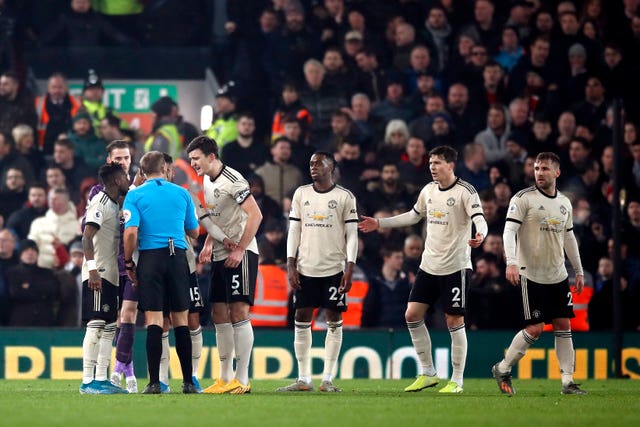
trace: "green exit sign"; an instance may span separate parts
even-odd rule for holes
[[[115,109],[118,113],[139,113],[150,112],[152,103],[163,96],[168,96],[177,101],[177,89],[176,85],[170,84],[104,84],[105,92],[103,100],[104,104]],[[82,91],[82,85],[78,84],[70,84],[70,94],[79,97]]]

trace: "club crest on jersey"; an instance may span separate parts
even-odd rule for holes
[[[99,211],[96,211],[94,215],[96,219],[101,219],[102,215],[103,214]]]
[[[328,208],[331,209],[335,209],[337,206],[337,202],[334,200],[330,200],[328,203]]]
[[[105,312],[105,313],[110,311],[110,305],[106,304],[105,303],[102,307],[102,311]]]
[[[218,188],[215,188],[213,194],[215,198],[219,198],[220,196],[220,192]]]
[[[567,213],[567,209],[562,205],[560,207],[560,211],[562,215],[565,215]]]
[[[453,198],[448,198],[446,204],[447,202],[447,206],[454,206],[455,204],[455,199]]]

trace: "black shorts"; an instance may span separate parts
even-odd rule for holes
[[[139,263],[136,270],[138,281],[138,293],[140,309],[144,311],[165,311],[178,312],[188,310],[190,306],[190,299],[189,268],[185,250],[176,248],[175,255],[171,256],[167,247],[159,249],[140,251]]]
[[[254,302],[254,298],[258,267],[258,255],[250,251],[245,251],[243,258],[238,267],[234,268],[228,268],[224,266],[224,260],[214,262],[212,266],[209,299],[211,303],[224,303],[245,302],[252,306]]]
[[[444,312],[453,315],[465,315],[466,311],[466,300],[468,293],[468,285],[470,282],[471,270],[464,269],[454,273],[446,275],[433,275],[419,269],[409,297],[409,302],[415,302],[427,304],[432,308],[441,296],[447,300],[443,301]]]
[[[82,288],[82,317],[83,321],[88,321],[94,319],[98,319],[103,320],[107,323],[114,323],[117,319],[119,304],[119,287],[102,278],[102,291],[94,291],[88,287],[88,280],[83,281]]]
[[[119,283],[120,284],[119,288],[120,306],[124,300],[138,302],[138,294],[137,290],[133,285],[131,281],[128,276],[120,276]]]
[[[551,323],[552,320],[558,318],[571,318],[575,317],[573,309],[573,302],[568,280],[568,278],[557,284],[542,284],[529,280],[522,275],[520,280],[525,324],[529,325],[543,323]]]
[[[341,272],[335,275],[324,277],[311,277],[300,274],[300,289],[296,289],[293,296],[294,308],[318,308],[320,307],[337,312],[345,312],[347,309],[347,303],[346,294],[342,294],[338,291],[340,286],[343,273]]]
[[[190,302],[189,313],[200,313],[203,308],[204,308],[204,304],[201,293],[196,272],[191,273],[189,278],[190,288]]]

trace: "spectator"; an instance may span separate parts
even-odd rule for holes
[[[360,201],[364,207],[365,213],[372,214],[383,209],[393,210],[402,206],[401,210],[413,205],[413,198],[402,181],[401,183],[397,163],[393,161],[387,161],[380,167],[380,177],[378,183],[372,183],[371,187],[367,193]]]
[[[405,238],[403,246],[403,252],[404,258],[402,270],[408,273],[410,283],[413,284],[415,280],[418,269],[422,259],[422,254],[424,250],[424,243],[422,238],[417,234],[410,234]]]
[[[17,75],[10,71],[6,71],[0,77],[0,132],[9,134],[13,128],[19,124],[25,124],[29,126],[33,129],[36,127],[37,116],[35,111],[33,95],[22,85]]]
[[[27,185],[31,184],[34,180],[34,172],[28,160],[13,147],[13,140],[10,135],[2,132],[0,132],[0,178],[4,177],[8,169],[12,168],[19,169],[23,174]]]
[[[408,141],[410,136],[408,127],[404,121],[399,119],[395,119],[388,122],[385,133],[384,142],[378,149],[377,158],[379,163],[388,162],[398,163],[405,152]]]
[[[304,137],[300,121],[294,116],[286,116],[284,120],[284,137],[290,141],[292,146],[292,152],[291,163],[297,166],[302,173],[305,180],[309,180],[309,170],[306,164],[316,150],[315,146],[310,143],[308,139]]]
[[[356,72],[356,82],[355,86],[357,91],[364,93],[367,95],[373,104],[377,104],[383,101],[386,95],[387,79],[388,78],[387,71],[381,67],[376,52],[370,48],[366,48],[357,54],[355,58],[358,68]]]
[[[75,145],[71,140],[62,138],[56,141],[54,145],[53,164],[59,167],[65,175],[65,180],[67,188],[74,202],[79,202],[79,190],[82,180],[87,177],[93,175],[91,171],[84,162],[83,158],[79,157],[75,155]],[[80,121],[84,121],[86,126],[88,122],[85,119]]]
[[[81,96],[81,105],[91,117],[91,123],[95,133],[99,136],[100,122],[108,115],[117,115],[113,107],[106,106],[103,102],[105,93],[105,89],[101,79],[94,69],[89,69],[87,77],[84,81]]]
[[[56,165],[49,165],[45,170],[44,177],[46,181],[46,185],[47,191],[56,188],[63,188],[67,189],[66,178],[61,167]]]
[[[280,93],[283,82],[291,78],[296,82],[303,82],[303,65],[311,58],[319,58],[321,51],[321,42],[317,34],[309,29],[305,22],[304,9],[298,0],[288,1],[284,9],[284,26],[280,31],[268,37],[265,55],[268,59],[265,63],[265,67],[270,83],[271,93]]]
[[[512,133],[506,141],[506,152],[505,163],[508,168],[508,174],[505,178],[516,188],[524,188],[524,164],[528,156],[527,145],[522,136],[517,133]]]
[[[17,265],[19,261],[18,256],[16,251],[17,247],[17,241],[16,236],[9,228],[0,229],[0,270],[3,270],[5,277],[8,269]]]
[[[266,162],[268,158],[268,150],[263,144],[253,138],[256,129],[254,116],[249,113],[243,113],[239,115],[237,124],[238,134],[236,140],[230,142],[224,145],[221,151],[221,159],[228,165],[239,172],[243,176],[250,176],[255,170]]]
[[[49,77],[47,87],[47,93],[42,96],[38,96],[35,101],[35,107],[38,118],[37,125],[38,146],[44,155],[52,155],[54,142],[58,139],[59,135],[66,133],[72,126],[72,118],[77,114],[82,104],[77,99],[69,94],[67,80],[61,73],[54,73]]]
[[[353,83],[354,79],[349,69],[345,65],[344,59],[342,53],[338,47],[328,47],[325,51],[322,62],[326,72],[325,77],[326,84],[331,86],[340,92],[345,93],[350,93],[353,87]]]
[[[404,254],[401,248],[385,246],[379,251],[382,259],[382,266],[370,280],[369,289],[364,300],[361,327],[366,328],[393,328],[400,329],[407,325],[404,314],[411,287],[408,274],[403,269]]]
[[[549,38],[545,36],[537,36],[530,45],[530,51],[529,55],[521,57],[515,67],[511,70],[509,80],[508,91],[510,97],[522,96],[526,87],[526,76],[529,71],[533,71],[539,75],[544,81],[551,85],[555,84],[554,70],[552,62],[549,60],[550,42]]]
[[[276,264],[281,265],[285,265],[287,256],[286,251],[286,240],[284,237],[285,228],[283,222],[278,218],[273,217],[267,220],[264,225],[262,234],[259,235],[257,240],[261,249],[264,248],[266,252],[272,256],[271,260]]]
[[[525,53],[525,51],[520,44],[520,40],[517,29],[511,26],[506,26],[502,28],[501,43],[498,52],[493,59],[508,73],[513,69]]]
[[[41,43],[48,45],[74,47],[93,47],[102,46],[108,43],[125,46],[134,45],[138,43],[113,26],[99,14],[92,10],[90,0],[70,0],[71,9],[60,14],[55,22],[43,31],[39,38]]]
[[[413,136],[409,138],[405,151],[401,156],[398,166],[401,181],[404,182],[412,196],[416,197],[419,192],[431,179],[431,174],[429,168],[429,158],[424,141],[419,138]]]
[[[428,97],[425,102],[424,115],[418,117],[409,124],[410,134],[419,138],[426,142],[430,140],[433,136],[432,125],[434,115],[438,113],[442,113],[446,112],[445,103],[443,97],[437,93]],[[427,146],[427,149],[434,148],[434,146]]]
[[[410,60],[411,52],[415,45],[416,41],[415,28],[410,24],[406,22],[400,22],[395,28],[392,45],[391,46],[391,65],[397,70],[405,70],[410,65]]]
[[[174,159],[179,159],[184,153],[183,149],[184,141],[178,129],[178,105],[170,96],[162,96],[153,103],[151,107],[151,111],[152,129],[145,142],[144,147],[144,152],[155,151],[160,151],[168,154]],[[105,152],[104,147],[101,151]]]
[[[39,173],[43,168],[45,164],[43,153],[35,146],[34,131],[28,125],[20,124],[12,129],[12,135],[15,145],[15,151],[26,158],[31,166],[31,170]]]
[[[14,231],[19,239],[21,240],[26,238],[29,232],[31,224],[34,219],[44,216],[47,210],[47,205],[46,188],[40,184],[33,184],[28,191],[28,199],[26,204],[8,217],[6,226]]]
[[[220,150],[227,143],[236,139],[238,135],[236,109],[237,99],[235,82],[230,81],[219,89],[216,95],[215,114],[210,128],[205,132],[207,136],[215,140]]]
[[[453,122],[448,113],[442,112],[434,114],[431,126],[431,137],[425,141],[428,148],[446,145],[454,147],[459,147],[461,144],[461,139],[456,135]]]
[[[371,115],[371,102],[368,96],[363,93],[357,93],[352,96],[350,109],[343,108],[343,110],[349,114],[353,122],[354,129],[358,136],[358,142],[361,148],[362,152],[368,154],[373,153],[375,141],[380,140],[384,131],[384,124],[382,120]]]
[[[487,116],[487,128],[476,134],[474,141],[482,145],[485,153],[487,163],[491,164],[503,160],[506,156],[506,142],[510,132],[510,125],[507,120],[505,108],[502,104],[497,103],[490,105]]]
[[[499,215],[501,214],[498,206],[494,192],[491,190],[486,190],[479,193],[482,204],[483,214],[488,226],[488,233],[498,235],[502,235],[504,228],[504,217]]]
[[[556,148],[553,152],[558,152],[561,158],[564,153],[568,152],[569,145],[575,133],[576,127],[576,118],[572,111],[564,111],[559,117],[557,123],[557,131]]]
[[[531,142],[529,145],[529,153],[535,156],[541,152],[555,151],[556,148],[554,138],[553,130],[549,118],[545,113],[535,114],[534,123],[533,121]]]
[[[502,329],[511,329],[521,324],[520,293],[518,289],[510,285],[499,268],[496,256],[492,254],[487,253],[481,255],[475,259],[475,266],[470,285],[469,296],[469,326],[471,330]],[[496,311],[494,307],[502,307],[501,311]]]
[[[32,240],[24,240],[20,242],[19,253],[20,264],[7,270],[7,274],[10,297],[11,313],[9,325],[13,327],[35,326],[44,327],[57,326],[56,318],[60,302],[60,285],[53,272],[48,268],[43,268],[37,265],[38,255],[38,245]]]
[[[264,226],[267,221],[272,218],[284,221],[283,210],[275,200],[265,194],[264,189],[264,181],[260,175],[252,174],[247,177],[248,184],[249,182],[250,191],[257,203],[263,216],[263,221],[261,222],[256,235],[261,235],[263,232]]]
[[[473,140],[474,136],[482,129],[482,123],[483,119],[475,112],[469,102],[469,92],[467,87],[463,84],[459,83],[454,83],[449,89],[447,97],[447,110],[451,118],[458,140],[463,144]]]
[[[432,96],[436,94],[436,82],[433,74],[425,71],[423,72],[416,73],[416,89],[410,95],[408,101],[411,107],[414,116],[418,116],[425,112],[427,100]]]
[[[304,73],[306,84],[301,96],[301,101],[308,109],[312,117],[312,121],[310,135],[311,142],[319,149],[324,149],[328,147],[331,128],[331,116],[334,111],[338,110],[346,105],[345,96],[324,82],[324,78],[326,73],[324,66],[318,61],[314,59],[308,59],[304,65]]]
[[[333,112],[331,119],[331,135],[329,136],[328,145],[329,152],[334,152],[346,141],[354,141],[359,143],[360,141],[359,135],[356,134],[351,117],[347,112],[340,110]]]
[[[431,57],[431,61],[434,66],[434,70],[438,73],[442,72],[446,68],[448,61],[451,42],[451,38],[453,31],[444,8],[437,3],[432,5],[429,10],[427,18],[424,25],[424,29],[420,32],[420,36],[426,41]]]
[[[406,81],[404,86],[407,90],[407,94],[412,95],[418,90],[418,77],[425,74],[433,74],[434,72],[431,62],[430,50],[425,45],[418,44],[411,49],[409,60],[409,67],[403,70],[404,72]]]
[[[468,34],[475,40],[487,47],[488,51],[493,55],[498,51],[498,47],[500,43],[500,37],[498,21],[495,16],[495,6],[491,0],[475,0],[474,5],[474,22],[462,30],[464,33]]]
[[[36,243],[39,250],[38,257],[38,266],[45,268],[63,267],[68,260],[68,255],[65,245],[69,244],[79,233],[78,223],[74,206],[70,201],[69,192],[63,188],[56,188],[49,191],[49,195],[48,200],[49,208],[44,216],[36,219],[31,223],[28,239],[32,240]]]
[[[613,262],[609,257],[605,256],[600,259],[598,263],[598,272],[593,295],[588,305],[589,331],[609,331],[612,329],[614,316],[613,309],[613,297],[614,287],[613,274],[614,270],[613,266]],[[620,286],[621,316],[623,320],[622,325],[624,330],[635,330],[631,313],[634,308],[632,304],[633,299],[629,287],[629,283],[627,278],[623,276],[620,279]]]
[[[106,162],[106,145],[105,140],[97,136],[92,125],[91,117],[85,110],[81,110],[72,118],[72,126],[67,135],[68,140],[73,144],[73,156],[81,160],[83,172],[87,174],[96,175],[99,167]],[[54,160],[56,156],[56,146],[60,145],[57,139],[54,144]],[[64,170],[70,170],[65,167]]]
[[[393,76],[388,79],[387,82],[385,96],[384,100],[374,105],[371,112],[375,116],[381,118],[384,122],[388,122],[392,120],[399,120],[408,121],[412,119],[414,114],[408,99],[404,95],[403,84],[399,77]]]
[[[290,163],[291,157],[291,142],[283,136],[275,140],[271,150],[271,161],[267,162],[255,170],[256,174],[263,178],[265,185],[265,194],[272,198],[281,206],[284,197],[304,183],[303,175],[298,168]]]
[[[308,133],[311,122],[311,116],[309,112],[299,99],[299,90],[297,86],[294,82],[288,82],[283,85],[281,97],[281,102],[278,106],[274,114],[271,132],[272,130],[271,138],[274,139],[280,136],[284,136],[285,118],[289,116],[294,117],[299,122],[304,140],[308,139]]]
[[[362,159],[360,146],[355,142],[346,140],[341,144],[335,157],[337,161],[336,168],[336,183],[342,186],[355,194],[358,201],[361,193],[364,180],[365,165]]]
[[[0,187],[0,200],[2,200],[2,204],[0,206],[0,213],[6,220],[14,212],[20,209],[27,200],[27,191],[23,172],[19,169],[15,168],[9,168],[3,176],[2,184]]]
[[[462,163],[456,167],[458,177],[470,183],[479,192],[484,190],[490,188],[490,183],[486,158],[483,146],[478,143],[469,143],[464,146],[463,150]]]
[[[605,96],[606,91],[599,77],[592,75],[586,80],[586,84],[584,87],[584,101],[581,102],[574,106],[573,111],[578,123],[589,123],[595,125],[601,124],[605,118],[607,107]]]

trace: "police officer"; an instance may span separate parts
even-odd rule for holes
[[[147,394],[159,394],[161,390],[159,379],[159,369],[162,347],[163,310],[167,309],[171,312],[177,351],[183,374],[183,393],[199,393],[192,380],[191,341],[188,326],[188,311],[190,303],[189,284],[189,268],[187,263],[185,233],[192,238],[198,237],[198,224],[192,199],[186,190],[165,180],[167,166],[162,152],[150,151],[141,158],[140,167],[147,181],[142,185],[130,191],[125,199],[123,212],[125,221],[124,244],[125,267],[131,280],[139,286],[139,304],[145,315],[147,327],[147,338],[146,345],[150,382],[142,393]],[[137,267],[132,258],[137,245],[140,253]]]

